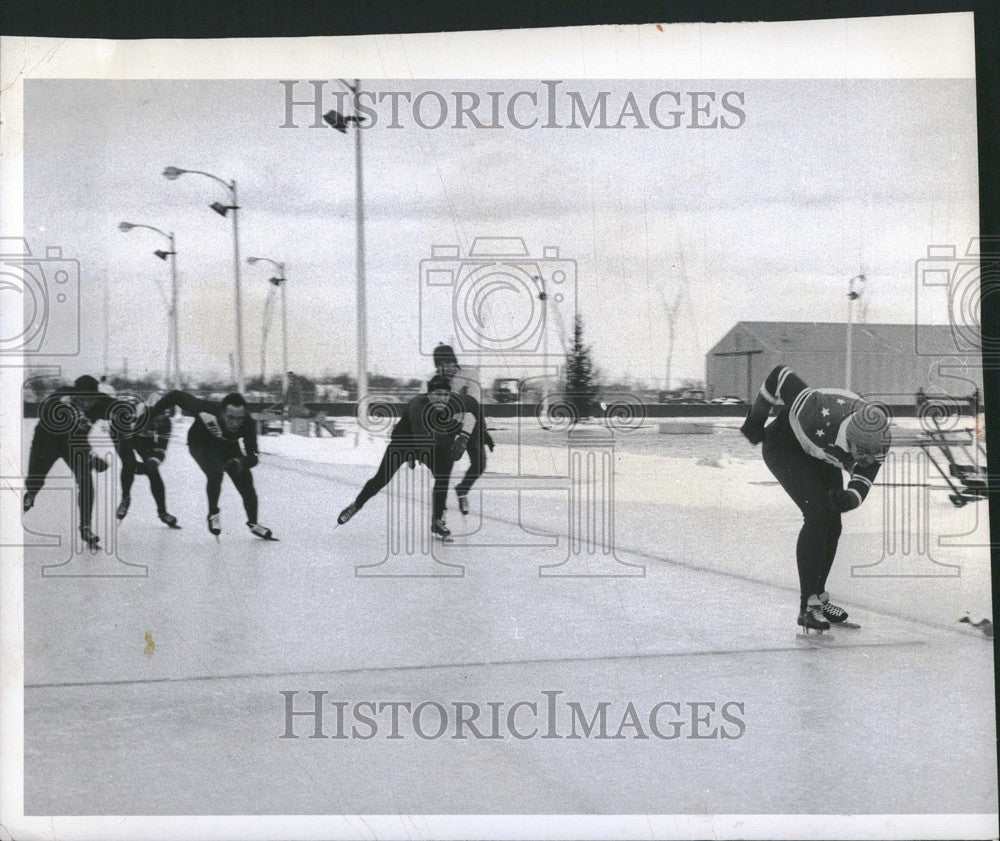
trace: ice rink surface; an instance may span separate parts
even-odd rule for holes
[[[32,543],[25,551],[25,814],[706,813],[996,813],[993,645],[957,618],[991,615],[986,503],[954,509],[944,491],[878,486],[861,510],[848,515],[828,590],[863,628],[836,631],[825,645],[797,641],[794,547],[800,516],[729,419],[708,435],[658,435],[655,426],[617,435],[610,445],[599,430],[572,442],[563,432],[520,434],[514,421],[496,424],[497,447],[466,519],[448,499],[455,543],[407,554],[405,541],[424,537],[387,528],[387,494],[379,495],[347,525],[335,529],[336,516],[370,474],[385,442],[353,429],[339,439],[261,438],[261,464],[254,470],[263,521],[282,540],[268,544],[249,535],[238,497],[227,479],[222,496],[223,535],[218,542],[206,532],[204,484],[178,427],[164,466],[169,508],[185,528],[174,532],[157,522],[145,477],[136,477],[131,511],[117,530],[106,521],[118,498],[112,470],[99,477],[97,528],[109,551],[76,556],[70,549],[71,484],[61,464],[25,519]],[[310,739],[312,718],[293,721],[297,739],[285,739],[284,691],[294,691],[297,711],[311,707],[309,691],[327,691],[326,701],[464,702],[547,703],[543,692],[558,692],[564,722],[569,701],[589,712],[607,700],[612,735],[630,701],[643,717],[659,701],[681,705],[679,738],[553,739],[420,738],[405,726],[403,739]],[[590,447],[612,455],[614,507],[573,503],[572,470],[598,470],[602,461],[571,456]],[[688,708],[694,703],[742,703],[744,730],[737,738],[694,738]],[[421,469],[401,472],[391,498],[404,501],[420,494]],[[615,546],[613,554],[572,550],[583,521],[593,543]],[[886,513],[901,507],[915,515],[897,522]]]

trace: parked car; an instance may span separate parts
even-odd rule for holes
[[[519,398],[519,389],[520,381],[515,378],[498,378],[493,381],[492,392],[493,400],[497,403],[511,403],[516,402]]]
[[[746,401],[738,397],[730,395],[731,396],[725,396],[712,399],[711,402],[714,405],[746,405]]]

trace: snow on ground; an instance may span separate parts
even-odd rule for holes
[[[990,581],[984,504],[954,509],[939,489],[901,498],[902,489],[876,489],[860,511],[849,514],[829,588],[864,629],[837,632],[823,649],[797,642],[794,545],[800,517],[729,419],[714,424],[713,435],[659,435],[654,426],[614,437],[614,509],[586,509],[601,520],[588,534],[599,542],[614,532],[614,554],[574,553],[568,540],[570,447],[606,446],[497,420],[496,445],[468,518],[448,512],[457,542],[423,553],[405,551],[382,494],[342,528],[334,520],[380,459],[385,440],[350,427],[345,438],[262,437],[258,482],[262,519],[283,540],[264,544],[246,531],[238,498],[227,481],[222,496],[224,536],[217,542],[205,532],[203,482],[178,430],[164,466],[169,504],[185,528],[175,533],[157,524],[143,477],[137,477],[132,509],[119,528],[98,519],[111,555],[68,555],[70,497],[61,466],[24,522],[34,533],[53,533],[63,545],[29,547],[25,556],[26,809],[31,814],[129,813],[743,813],[997,812],[992,646],[956,619],[966,610],[989,613]],[[746,730],[739,739],[690,739],[690,723],[679,739],[452,739],[308,739],[309,723],[297,722],[300,739],[286,740],[282,690],[299,692],[296,709],[306,707],[312,689],[341,701],[538,702],[551,690],[589,710],[608,700],[616,730],[627,701],[646,712],[658,702],[742,703]],[[927,528],[883,528],[884,513],[899,504],[927,513]],[[393,499],[413,500],[428,474],[401,470]],[[561,577],[582,561],[620,577]],[[111,470],[98,479],[105,511],[113,507],[115,481]]]

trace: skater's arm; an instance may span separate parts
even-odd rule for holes
[[[852,510],[862,504],[866,498],[881,467],[880,463],[876,462],[866,466],[856,466],[852,472],[851,478],[844,493],[849,497],[850,507],[843,510]]]
[[[184,414],[196,417],[201,411],[214,414],[218,411],[215,403],[198,398],[186,392],[174,390],[167,393],[156,402],[150,411],[150,417],[156,417],[160,412],[178,406]]]
[[[806,385],[794,371],[786,366],[775,366],[765,380],[740,430],[744,436],[754,444],[760,443],[764,436],[764,427],[773,408],[790,404],[798,394],[805,389]]]
[[[160,421],[154,422],[154,426],[152,432],[152,444],[150,450],[151,455],[161,463],[165,457],[166,451],[168,446],[172,428],[169,418],[165,418]]]
[[[242,434],[245,452],[248,459],[254,463],[250,466],[255,466],[258,460],[258,451],[256,427],[256,421],[248,415],[244,422]]]

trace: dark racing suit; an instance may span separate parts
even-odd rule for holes
[[[218,513],[223,476],[227,474],[240,494],[249,524],[257,523],[258,501],[251,470],[258,462],[257,440],[255,423],[248,410],[240,428],[234,432],[227,432],[220,419],[222,408],[220,403],[201,399],[183,391],[170,391],[152,407],[151,414],[154,418],[164,410],[177,406],[194,419],[188,434],[189,451],[206,476],[206,489],[210,515]],[[210,420],[214,418],[220,431],[217,436],[206,424],[202,414]],[[245,454],[239,447],[242,438]]]
[[[763,440],[763,457],[768,468],[802,512],[803,524],[798,538],[796,552],[802,610],[809,596],[824,593],[842,530],[841,512],[859,507],[868,494],[881,466],[878,461],[866,466],[856,464],[849,451],[846,435],[849,416],[867,405],[858,395],[845,390],[809,388],[788,366],[776,366],[768,376],[742,428],[744,435],[755,444]],[[765,428],[765,423],[773,407],[780,409],[777,419]],[[843,470],[851,474],[847,489],[843,489]]]

